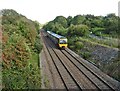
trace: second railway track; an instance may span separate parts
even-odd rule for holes
[[[71,89],[82,90],[86,89],[93,90],[109,90],[114,91],[119,89],[119,82],[118,82],[115,80],[106,75],[98,69],[91,64],[87,62],[87,61],[80,58],[72,53],[72,51],[67,48],[68,49],[63,50],[59,50],[54,44],[46,35],[46,33],[42,31],[41,33],[42,39],[44,43],[45,50],[47,51],[49,56],[51,60],[47,60],[48,63],[49,63],[50,67],[54,66],[54,69],[49,69],[50,71],[54,71],[56,68],[56,73],[52,72],[53,78],[56,74],[58,77],[57,80],[54,78],[54,85],[53,89],[65,89],[69,90]],[[52,61],[50,62],[48,62],[48,61]],[[59,86],[59,85],[63,85],[61,86]],[[58,78],[59,78],[59,81],[58,79],[57,81]],[[57,87],[57,83],[58,85]],[[63,88],[60,88],[61,87]]]

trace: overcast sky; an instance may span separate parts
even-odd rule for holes
[[[39,22],[43,24],[51,20],[52,20],[57,16],[62,15],[66,17],[70,16],[74,16],[73,17],[79,14],[87,14],[98,15],[96,16],[102,15],[104,16],[110,13],[116,13],[114,14],[118,15],[118,4],[119,0],[0,0],[0,10],[5,9],[13,9],[17,11],[19,13],[25,16],[30,19],[39,21]]]

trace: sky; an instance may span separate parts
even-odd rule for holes
[[[67,18],[68,16],[72,16],[73,17],[80,14],[82,15],[91,14],[97,16],[101,15],[104,16],[105,16],[110,13],[116,13],[114,14],[118,15],[118,3],[120,0],[0,0],[0,10],[5,9],[13,9],[19,13],[23,15],[32,20],[36,20],[40,23],[43,24],[52,20],[57,16],[59,16],[61,15]]]

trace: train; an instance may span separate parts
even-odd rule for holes
[[[63,49],[67,48],[68,44],[67,41],[68,41],[66,37],[62,36],[50,31],[47,31],[47,35],[54,43],[59,49]]]

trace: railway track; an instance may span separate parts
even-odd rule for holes
[[[119,87],[120,83],[106,75],[93,65],[87,61],[81,58],[76,54],[69,49],[67,48],[64,50],[59,50],[54,44],[46,35],[46,33],[42,31],[41,34],[42,39],[44,47],[44,51],[46,55],[47,64],[49,65],[49,70],[51,73],[51,75],[52,81],[50,82],[54,84],[49,88],[54,89],[64,89],[68,90],[72,89],[79,90],[87,90],[85,89],[94,90],[105,90],[116,91],[120,89]]]

